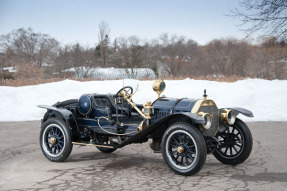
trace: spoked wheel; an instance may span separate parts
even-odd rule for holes
[[[165,161],[170,168],[175,172],[179,174],[186,175],[191,175],[197,173],[201,169],[205,162],[207,152],[205,142],[200,132],[194,127],[188,124],[184,123],[175,123],[167,129],[163,136],[162,143],[162,154]]]
[[[247,125],[239,119],[236,119],[236,122],[232,125],[228,127],[227,127],[225,131],[221,133],[218,133],[217,138],[219,141],[221,145],[215,150],[214,155],[219,161],[225,164],[237,165],[245,161],[249,156],[252,150],[252,148],[253,142],[251,133]]]
[[[70,130],[67,126],[67,125],[63,120],[56,118],[50,118],[42,125],[40,133],[40,143],[43,154],[50,160],[56,162],[64,161],[70,154],[72,150],[72,145],[73,147],[71,140]]]

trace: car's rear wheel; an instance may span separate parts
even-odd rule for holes
[[[236,119],[235,123],[232,125],[228,126],[224,132],[220,133],[218,133],[216,137],[219,141],[221,145],[215,150],[214,155],[219,161],[225,164],[236,165],[241,163],[245,161],[249,156],[252,150],[253,142],[252,136],[250,131],[247,125],[239,119]]]
[[[48,160],[55,162],[60,162],[66,160],[69,156],[72,150],[73,145],[72,144],[71,137],[71,133],[68,124],[63,121],[62,119],[56,118],[51,118],[46,121],[43,124],[41,128],[40,135],[40,145],[43,153]]]
[[[182,175],[191,175],[197,173],[201,169],[205,162],[207,153],[206,146],[204,139],[198,129],[191,125],[186,123],[175,123],[168,128],[164,134],[162,140],[162,154],[165,161],[170,168],[175,172]]]

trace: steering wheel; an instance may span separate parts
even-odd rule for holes
[[[116,101],[116,104],[120,104],[124,102],[125,101],[127,101],[124,98],[124,97],[131,98],[133,93],[133,88],[130,86],[126,86],[122,88],[116,93],[115,97]]]

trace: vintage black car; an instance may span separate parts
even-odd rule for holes
[[[219,109],[213,100],[208,99],[205,91],[202,99],[176,98],[171,98],[159,95],[165,90],[165,82],[161,80],[156,80],[153,85],[153,90],[158,93],[158,97],[155,101],[144,104],[137,104],[133,102],[132,98],[135,92],[131,86],[126,86],[122,88],[115,94],[84,94],[78,99],[74,99],[56,103],[52,106],[41,105],[39,107],[47,109],[42,121],[40,133],[40,143],[42,151],[46,158],[52,161],[58,162],[63,161],[68,158],[72,150],[73,145],[90,145],[95,146],[101,151],[105,153],[110,153],[129,144],[138,143],[150,142],[150,148],[156,152],[162,153],[164,159],[167,165],[175,172],[182,175],[191,175],[199,172],[206,160],[206,155],[211,153],[221,162],[225,164],[236,165],[245,161],[251,153],[253,142],[251,133],[247,125],[236,116],[240,113],[248,117],[253,117],[252,112],[242,108],[225,108]]]

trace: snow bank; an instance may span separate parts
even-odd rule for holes
[[[149,68],[132,68],[134,69],[129,68],[123,69],[125,68],[113,68],[115,67],[103,68],[98,67],[96,68],[78,67],[76,68],[72,68],[64,70],[63,72],[69,72],[73,73],[75,78],[83,78],[84,76],[88,76],[89,78],[105,80],[112,80],[116,79],[133,78],[140,79],[147,78],[155,78],[155,74],[153,70]]]
[[[196,80],[186,79],[185,80],[165,81],[167,85],[166,90],[162,93],[168,97],[175,97],[202,98],[203,90],[207,89],[208,98],[214,100],[219,108],[228,107],[242,107],[252,111],[255,117],[251,118],[239,117],[246,121],[287,121],[286,115],[287,101],[287,80],[281,81],[277,80],[271,81],[256,79],[248,79],[232,83],[228,83]],[[123,80],[98,81],[82,82],[68,80],[58,82],[32,86],[18,87],[0,87],[0,121],[16,121],[39,120],[41,119],[46,110],[36,107],[36,105],[51,105],[59,101],[78,98],[85,93],[116,93],[122,86]],[[133,99],[135,103],[144,103],[147,101],[152,101],[157,98],[157,94],[152,89],[152,85],[153,81],[139,81],[139,88]]]

